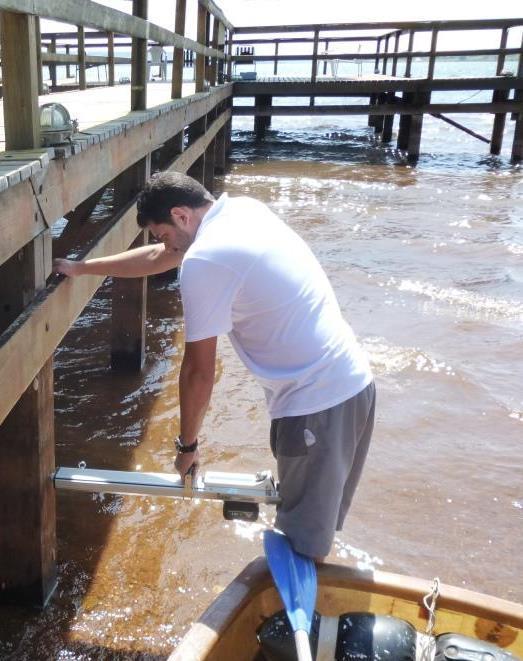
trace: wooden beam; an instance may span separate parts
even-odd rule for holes
[[[42,46],[41,42],[40,21],[39,17],[36,17],[35,22],[36,44],[37,65],[38,85],[38,94],[42,96],[44,92],[43,81],[42,58]]]
[[[143,366],[145,358],[145,332],[147,297],[147,277],[141,278],[113,278],[112,295],[111,338],[111,365],[114,370],[139,372]],[[129,168],[114,180],[114,203],[115,209],[125,208],[138,194],[150,176],[151,164],[150,154]],[[131,247],[139,247],[147,244],[148,238],[148,232],[141,231]]]
[[[137,38],[133,38],[132,47],[131,84],[131,111],[142,110],[147,107],[147,103],[146,99],[147,93],[147,39]],[[144,20],[147,18],[148,4],[148,0],[133,0],[133,15]]]
[[[142,121],[134,127],[130,121],[134,118],[132,114],[121,119],[125,130],[66,159],[51,160],[40,176],[35,175],[15,186],[10,187],[0,194],[0,264],[4,262],[44,229],[65,215],[131,165],[183,130],[185,126],[206,114],[215,106],[230,97],[233,86],[229,84],[206,93],[162,105],[161,110],[150,109],[145,113],[151,117],[151,121]],[[113,119],[111,126],[118,122]]]
[[[490,149],[490,153],[494,155],[499,155],[501,152],[503,136],[506,120],[506,113],[497,113],[494,118]],[[508,100],[509,92],[506,90],[495,90],[492,99],[493,103],[504,102]]]
[[[84,90],[87,88],[86,75],[86,63],[85,40],[85,29],[81,24],[78,27],[78,70],[79,86],[80,90]]]
[[[115,82],[115,61],[114,38],[114,33],[108,31],[107,36],[108,60],[108,86],[114,86]]]
[[[38,99],[38,82],[36,44],[36,20],[34,16],[7,12],[3,12],[1,18],[2,81],[5,134],[5,150],[29,149],[40,145],[40,129]]]
[[[407,50],[409,54],[407,57],[405,73],[406,78],[411,78],[412,55],[409,55],[413,49],[415,33],[415,31],[411,29],[409,32],[409,38]]]
[[[206,45],[206,39],[207,31],[206,27],[207,23],[207,11],[204,5],[200,2],[198,3],[197,24],[197,41],[201,44]],[[201,54],[196,54],[195,71],[195,92],[201,92],[205,90],[205,57]]]
[[[298,24],[288,25],[247,26],[235,27],[235,33],[240,34],[251,34],[301,32],[310,32],[317,29],[332,32],[340,30],[389,30],[399,30],[406,31],[412,29],[421,32],[430,32],[435,28],[441,31],[483,30],[500,29],[507,27],[514,27],[523,25],[523,18],[507,19],[448,20],[436,21],[389,21],[367,22]]]
[[[175,48],[174,50],[172,72],[172,79],[171,98],[175,99],[182,97],[183,73],[183,48]],[[175,32],[181,35],[185,35],[186,9],[186,0],[176,0]]]
[[[433,79],[434,75],[436,56],[437,47],[438,31],[436,27],[432,31],[431,40],[430,53],[429,60],[428,73],[427,75],[428,79]]]

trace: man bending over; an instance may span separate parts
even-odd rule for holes
[[[175,464],[182,477],[199,461],[198,436],[211,396],[214,381],[217,336],[226,333],[242,361],[262,385],[271,419],[270,446],[276,459],[282,502],[277,511],[276,526],[288,535],[295,551],[317,559],[328,555],[336,532],[341,528],[360,477],[370,441],[374,420],[375,390],[369,364],[352,331],[343,318],[328,278],[305,242],[261,202],[245,197],[231,198],[225,193],[217,200],[193,178],[174,172],[154,174],[138,198],[138,225],[149,230],[160,243],[134,249],[113,256],[83,261],[55,260],[55,271],[71,276],[86,274],[137,277],[155,274],[180,266],[180,284],[185,323],[185,350],[179,378],[180,434],[176,441],[177,455]]]

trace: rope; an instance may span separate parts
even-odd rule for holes
[[[423,599],[423,603],[428,612],[428,619],[421,651],[420,661],[431,661],[433,657],[433,653],[435,644],[433,633],[435,622],[436,603],[439,596],[440,581],[438,577],[433,578],[433,584],[431,590]]]

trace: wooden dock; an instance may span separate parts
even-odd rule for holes
[[[499,154],[507,117],[516,121],[511,157],[515,163],[523,159],[523,43],[509,47],[511,30],[521,30],[523,20],[508,20],[251,27],[235,28],[211,0],[194,0],[198,13],[196,42],[185,36],[186,0],[178,0],[173,15],[174,33],[147,22],[147,0],[134,0],[132,16],[91,2],[65,3],[58,0],[0,0],[3,105],[0,164],[0,534],[0,602],[45,604],[56,583],[55,497],[51,477],[55,468],[54,451],[53,352],[102,282],[101,276],[66,279],[51,276],[51,257],[67,255],[78,246],[83,257],[103,256],[149,241],[136,222],[136,195],[153,170],[173,169],[191,174],[212,191],[215,173],[223,173],[230,148],[232,115],[253,115],[255,135],[262,140],[272,115],[364,114],[384,144],[392,139],[394,118],[399,116],[398,145],[414,163],[419,154],[423,117],[428,113],[468,130],[442,113],[490,113],[494,118],[489,150]],[[113,281],[111,356],[114,369],[142,369],[147,298],[145,279]],[[465,53],[496,56],[496,74],[486,78],[438,78],[434,76],[436,59]],[[52,102],[64,104],[80,128],[65,144],[41,147],[39,104]],[[500,30],[500,48],[469,51],[437,51],[437,36],[445,30],[484,30]],[[147,52],[150,44],[173,47],[173,73],[171,81],[147,83]],[[78,67],[78,90],[42,96],[42,66],[51,66],[52,90],[60,89],[56,67]],[[328,73],[329,62],[342,58],[372,62],[374,74],[340,78]],[[432,92],[487,90],[492,96],[488,103],[432,103]],[[117,85],[114,68],[121,36],[132,44],[130,85]],[[279,63],[306,59],[312,64],[310,78],[279,77]],[[113,214],[102,223],[86,222],[106,189],[113,190]],[[271,60],[274,76],[250,80],[237,75],[238,66]],[[78,26],[76,33],[40,34],[39,18],[49,18]],[[107,86],[89,89],[85,72],[90,65],[108,67]],[[183,86],[183,65],[189,51],[194,55],[195,84]],[[107,56],[87,56],[87,44],[90,39],[107,44]],[[412,59],[426,58],[427,76],[411,77]],[[430,34],[430,49],[414,50],[414,38],[419,33]],[[285,44],[305,44],[310,50],[303,54],[283,54]],[[304,97],[302,105],[275,105],[273,98]],[[502,73],[507,56],[516,57],[517,65],[511,76]],[[253,106],[233,106],[233,98],[253,97]],[[317,104],[318,98],[341,97],[335,105]],[[349,50],[356,41],[369,47],[367,52]],[[68,221],[60,235],[53,236],[53,226]],[[274,52],[255,56],[258,45]],[[337,43],[346,50],[332,50]]]

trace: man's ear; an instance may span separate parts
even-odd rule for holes
[[[171,219],[174,224],[183,226],[187,225],[189,219],[189,215],[187,212],[187,207],[180,206],[176,206],[171,208],[170,213]]]

